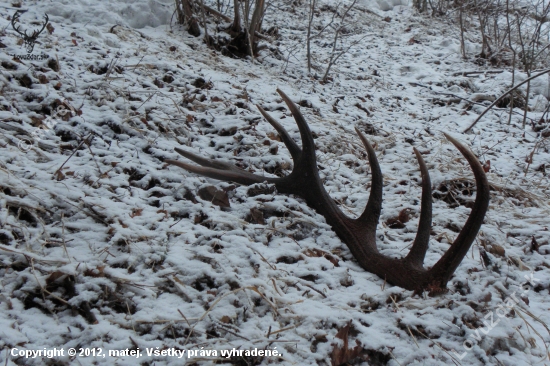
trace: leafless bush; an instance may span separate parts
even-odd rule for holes
[[[312,40],[329,34],[330,30],[335,31],[332,35],[330,44],[332,48],[331,52],[328,58],[325,62],[327,66],[322,77],[322,82],[328,81],[330,71],[339,58],[349,51],[353,47],[363,40],[365,36],[346,43],[344,39],[356,35],[351,30],[353,27],[353,23],[350,19],[350,12],[355,6],[358,0],[354,0],[348,7],[344,7],[340,11],[341,1],[334,6],[329,5],[325,5],[322,10],[331,11],[333,14],[331,20],[324,25],[314,24],[314,14],[319,11],[316,7],[317,5],[317,0],[309,0],[309,9],[308,26],[306,40],[307,63],[309,73],[314,66],[312,60],[313,55],[311,45]],[[313,35],[312,29],[315,28],[318,32]]]
[[[262,37],[261,33],[261,27],[268,4],[265,0],[233,0],[231,6],[231,0],[226,7],[224,3],[218,0],[216,3],[216,9],[206,4],[204,0],[176,0],[176,11],[178,23],[187,25],[189,33],[198,37],[201,33],[198,17],[195,15],[200,11],[205,37],[205,41],[207,45],[221,50],[225,54],[237,57],[255,56],[258,52],[258,39]],[[209,36],[207,15],[228,23],[220,28],[216,28],[216,31],[226,32],[230,37],[219,36],[217,40]],[[225,14],[230,8],[232,11],[233,18]]]

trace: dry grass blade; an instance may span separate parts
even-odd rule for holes
[[[539,362],[546,360],[549,356],[550,350],[544,338],[533,326],[521,313],[524,313],[536,321],[543,325],[543,326],[547,331],[550,335],[550,330],[547,324],[529,311],[520,307],[515,308],[517,314],[522,318],[526,325],[528,330],[532,329],[535,334],[541,339],[544,346],[546,350],[546,352],[544,356]],[[531,344],[531,342],[528,343]]]
[[[184,344],[185,345],[187,344],[194,331],[195,327],[208,315],[221,300],[226,297],[244,290],[251,290],[259,294],[270,306],[274,311],[277,316],[278,312],[274,304],[273,304],[259,291],[257,287],[253,286],[248,287],[241,287],[231,291],[217,298],[207,310],[203,314],[200,318],[198,318],[196,323],[192,326]]]

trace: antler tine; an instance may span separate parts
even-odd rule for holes
[[[367,245],[376,248],[376,227],[377,227],[382,207],[383,183],[383,178],[378,160],[377,159],[375,151],[364,135],[363,135],[356,126],[355,129],[361,140],[367,152],[372,175],[370,195],[366,206],[363,213],[358,217],[356,221],[361,224],[362,228],[366,233],[366,237]]]
[[[279,123],[270,115],[259,105],[256,105],[260,112],[269,123],[276,129],[280,136],[283,142],[289,151],[295,163],[298,160],[301,154],[302,150],[290,136],[284,127]]]
[[[300,157],[306,161],[310,163],[316,162],[315,151],[315,147],[312,135],[309,127],[298,107],[282,90],[278,89],[276,90],[283,99],[287,105],[293,116],[298,126],[300,132],[302,143],[302,153]]]
[[[205,167],[213,168],[223,170],[231,170],[234,166],[230,164],[222,162],[204,158],[176,147],[174,150],[178,153],[186,158],[191,160],[196,163]]]
[[[230,181],[245,185],[260,183],[267,181],[269,183],[277,183],[283,180],[282,178],[274,178],[264,177],[245,171],[230,164],[222,162],[204,158],[176,147],[175,150],[176,152],[202,166],[196,166],[181,162],[177,160],[167,159],[163,162],[173,165],[175,165],[193,173],[215,179],[226,181]]]
[[[422,268],[426,253],[428,249],[432,219],[432,195],[431,182],[428,169],[419,151],[415,148],[413,148],[415,154],[420,168],[422,180],[422,188],[421,209],[417,234],[413,243],[410,251],[405,258],[405,262],[409,262],[414,267]]]
[[[476,199],[469,217],[464,226],[451,246],[438,262],[430,270],[430,277],[440,279],[441,286],[445,286],[448,281],[470,248],[483,222],[489,204],[490,196],[490,189],[488,181],[482,166],[474,154],[466,147],[458,141],[447,134],[443,134],[459,150],[469,163],[471,167],[475,177],[477,189]]]
[[[201,166],[192,165],[175,160],[167,159],[163,162],[174,165],[196,174],[223,181],[229,181],[245,185],[249,185],[266,181],[273,184],[279,178],[268,178],[259,176],[234,167],[219,169]]]

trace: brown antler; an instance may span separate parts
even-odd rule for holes
[[[383,179],[375,152],[363,134],[355,128],[367,151],[372,173],[371,192],[364,212],[356,219],[352,219],[343,214],[325,190],[318,174],[313,137],[305,120],[298,108],[284,92],[277,90],[289,108],[298,126],[302,141],[301,149],[292,139],[286,130],[259,106],[257,106],[261,113],[276,130],[289,150],[294,162],[294,167],[290,175],[282,178],[267,178],[247,172],[228,164],[206,159],[180,149],[175,149],[178,153],[200,165],[192,165],[173,160],[164,161],[194,173],[219,180],[230,181],[246,185],[264,182],[273,183],[280,193],[296,194],[301,197],[320,214],[324,216],[327,222],[348,247],[362,268],[381,277],[389,283],[406,289],[419,291],[427,289],[434,290],[443,289],[471,246],[482,224],[489,202],[489,185],[483,169],[475,155],[458,141],[446,134],[446,138],[460,151],[469,163],[475,176],[478,191],[471,214],[463,228],[450,248],[432,268],[426,270],[423,266],[424,258],[428,248],[431,227],[432,211],[431,184],[427,167],[418,150],[414,149],[420,167],[422,179],[422,200],[418,231],[409,254],[404,258],[392,258],[382,255],[378,250],[376,244],[376,230],[382,206]]]

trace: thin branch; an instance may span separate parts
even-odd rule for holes
[[[545,69],[545,70],[539,73],[528,78],[503,94],[492,103],[470,126],[463,131],[463,133],[466,133],[470,131],[485,114],[509,94],[524,84],[536,78],[549,72],[550,72],[550,69]]]

